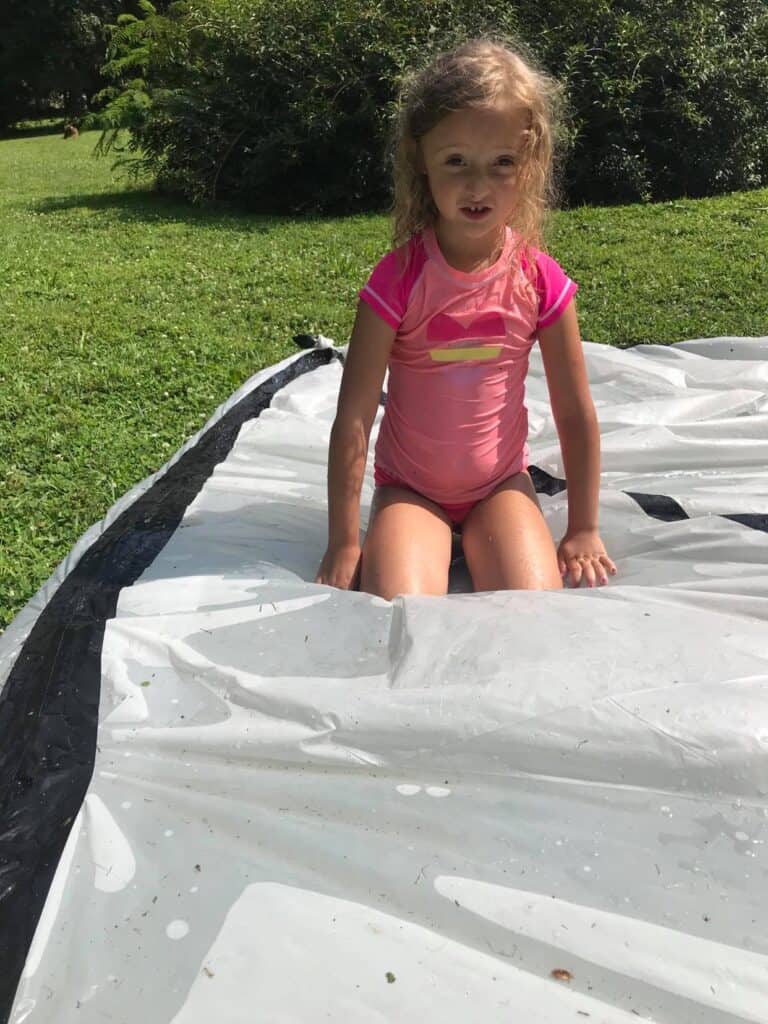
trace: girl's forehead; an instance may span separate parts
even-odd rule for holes
[[[523,134],[530,126],[530,112],[520,105],[504,107],[470,108],[452,112],[441,118],[433,128],[423,136],[423,143],[426,149],[435,152],[443,148],[455,146],[473,146],[478,144],[510,146],[519,144]]]

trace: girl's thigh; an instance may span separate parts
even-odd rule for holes
[[[558,565],[556,547],[543,516],[531,477],[526,470],[505,481],[471,510],[463,524],[462,537],[464,554],[476,591],[511,589],[562,589],[563,585]]]
[[[391,600],[395,595],[417,593],[441,595],[447,593],[453,529],[445,512],[428,499],[408,489],[395,486],[379,486],[375,492],[370,521],[363,547],[359,590]]]

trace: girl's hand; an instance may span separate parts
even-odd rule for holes
[[[359,544],[350,543],[345,545],[329,546],[326,550],[314,582],[328,585],[347,590],[355,590],[358,584],[360,571],[361,548]]]
[[[583,577],[589,586],[593,588],[598,580],[601,585],[608,583],[608,573],[615,576],[617,572],[615,564],[607,555],[603,544],[596,530],[581,530],[567,533],[561,541],[557,553],[559,567],[563,579],[570,571],[573,588],[579,587]]]

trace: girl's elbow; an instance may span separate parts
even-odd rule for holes
[[[340,401],[337,410],[332,430],[338,433],[345,433],[349,432],[357,434],[361,429],[367,438],[370,433],[376,412],[375,406],[371,409],[357,402],[353,403]]]
[[[371,425],[367,423],[364,415],[360,412],[348,410],[338,410],[332,426],[330,438],[331,444],[358,443],[362,440],[366,445],[370,434]]]

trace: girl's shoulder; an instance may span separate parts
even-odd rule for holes
[[[374,267],[366,284],[359,294],[361,299],[367,302],[389,323],[396,328],[404,317],[413,288],[420,277],[427,259],[423,239],[419,233],[400,246],[387,252]]]
[[[531,246],[526,251],[521,256],[521,269],[534,286],[538,299],[538,313],[537,328],[549,326],[557,320],[580,287],[566,272],[556,259],[544,251]]]

